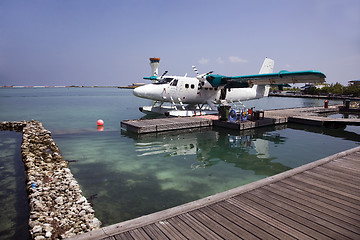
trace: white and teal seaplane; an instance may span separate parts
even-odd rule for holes
[[[163,114],[167,116],[192,116],[212,114],[218,114],[218,105],[226,105],[241,104],[241,101],[256,99],[268,96],[271,85],[282,85],[292,83],[320,83],[325,82],[326,75],[321,72],[312,70],[308,71],[281,71],[277,73],[273,73],[274,65],[274,60],[266,57],[258,75],[228,76],[213,74],[213,71],[201,75],[194,65],[193,68],[196,73],[196,77],[178,76],[168,76],[166,71],[159,77],[158,70],[160,58],[150,58],[150,65],[152,69],[152,76],[143,78],[153,82],[134,89],[134,95],[138,97],[149,99],[154,101],[152,106],[145,106],[138,108],[145,113],[154,113]]]

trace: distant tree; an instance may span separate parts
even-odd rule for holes
[[[344,95],[348,95],[358,97],[360,96],[360,86],[355,86],[357,85],[350,84],[350,85],[344,88],[344,92],[343,93]]]

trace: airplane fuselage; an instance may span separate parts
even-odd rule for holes
[[[191,77],[169,76],[171,77],[164,78],[163,81],[145,85],[134,89],[134,95],[143,98],[164,102],[178,103],[181,102],[185,104],[205,104],[211,102],[216,103],[221,101],[219,100],[225,100],[229,102],[236,101],[240,101],[264,97],[257,94],[257,86],[246,88],[228,88],[218,87],[214,88],[208,81],[201,82],[196,78]]]

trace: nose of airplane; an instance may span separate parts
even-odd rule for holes
[[[133,94],[138,97],[140,97],[144,96],[145,91],[144,90],[142,86],[138,87],[133,90]]]

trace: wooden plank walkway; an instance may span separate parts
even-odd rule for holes
[[[74,237],[73,239],[105,239],[109,240],[122,239],[360,239],[360,147],[357,147],[259,181],[196,201],[173,208],[138,218],[110,226]]]
[[[164,131],[177,130],[189,128],[207,127],[212,126],[212,120],[207,118],[187,117],[169,117],[165,118],[152,119],[136,120],[127,120],[121,122],[121,127],[126,129],[129,131],[134,132],[139,134],[146,133],[160,132]]]
[[[345,119],[339,119],[322,117],[314,116],[292,116],[294,117],[289,117],[288,120],[290,122],[304,124],[318,126],[330,126],[328,127],[335,126],[340,126],[351,125],[360,126],[360,119],[351,118]]]

